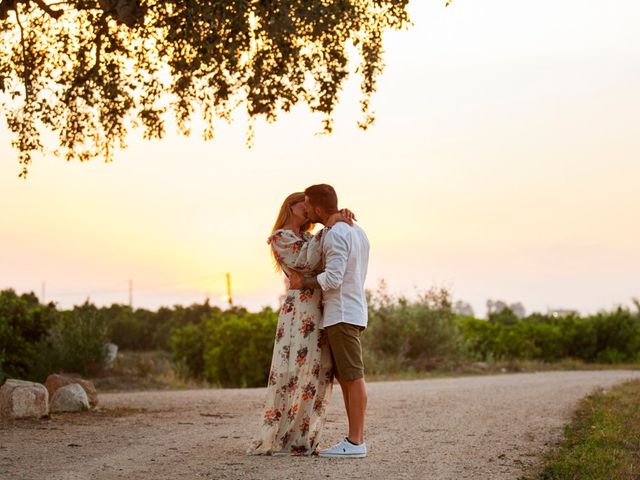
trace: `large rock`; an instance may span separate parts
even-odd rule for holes
[[[89,401],[86,393],[82,386],[78,383],[68,384],[57,389],[52,399],[50,408],[52,412],[74,412],[88,410],[89,408]]]
[[[49,397],[52,401],[56,391],[61,387],[72,384],[79,384],[84,390],[88,398],[91,407],[95,407],[98,403],[98,396],[94,384],[90,381],[80,378],[57,374],[50,374],[46,380],[45,385],[49,393]]]
[[[14,379],[8,379],[0,389],[0,416],[11,418],[40,418],[49,414],[49,397],[48,392],[44,385],[37,383]]]
[[[117,356],[118,350],[118,345],[113,343],[109,342],[104,345],[104,359],[106,367],[112,366]]]

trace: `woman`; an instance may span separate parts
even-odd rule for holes
[[[333,378],[331,354],[320,329],[322,315],[321,290],[289,290],[280,310],[264,408],[259,430],[255,436],[247,453],[256,455],[263,454],[269,455],[276,454],[309,455],[315,452],[320,439],[320,433],[325,421],[325,410],[331,397]],[[293,269],[310,276],[315,275],[322,270],[322,231],[315,236],[309,233],[313,227],[307,218],[304,202],[304,193],[299,192],[287,197],[281,208],[268,241],[278,268],[288,276],[288,272]],[[332,216],[326,227],[330,227],[338,221],[350,221],[351,212],[345,211]]]

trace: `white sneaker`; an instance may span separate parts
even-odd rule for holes
[[[354,445],[345,438],[345,439],[333,447],[318,452],[320,457],[329,457],[352,458],[364,458],[367,454],[366,444]]]

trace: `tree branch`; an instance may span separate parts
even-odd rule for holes
[[[67,103],[72,93],[77,87],[85,82],[91,75],[99,70],[101,58],[102,44],[103,35],[107,32],[108,26],[106,19],[107,15],[104,12],[100,18],[101,23],[96,32],[96,35],[94,40],[95,48],[95,57],[93,66],[86,71],[80,76],[75,78],[72,83],[65,96],[64,102]]]
[[[54,10],[42,0],[30,0],[35,3],[43,10],[53,18],[57,19],[65,13],[61,10]]]
[[[61,10],[54,10],[47,4],[42,0],[0,0],[0,19],[6,19],[9,10],[13,10],[17,12],[17,7],[18,3],[23,3],[27,5],[32,1],[42,10],[55,19],[57,19],[65,13]]]
[[[0,20],[5,20],[8,16],[9,9],[10,10],[15,10],[16,6],[16,0],[0,0]]]
[[[29,104],[30,90],[30,84],[29,73],[27,69],[28,63],[26,59],[26,49],[24,33],[24,28],[21,22],[19,12],[16,4],[15,12],[16,20],[20,30],[20,34],[22,51],[22,59],[23,67],[22,72],[23,80],[25,88],[25,104]]]

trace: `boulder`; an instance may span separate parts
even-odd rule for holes
[[[45,385],[49,393],[49,397],[52,401],[56,391],[61,387],[72,384],[79,384],[84,390],[88,398],[91,407],[95,407],[98,403],[98,396],[94,384],[90,381],[80,378],[57,374],[50,374],[46,380]]]
[[[67,385],[63,386],[56,390],[51,402],[51,412],[74,412],[88,410],[89,408],[89,401],[86,393],[82,386],[77,383]]]
[[[118,345],[113,343],[109,342],[104,345],[104,359],[106,367],[112,366],[117,356],[118,350]]]
[[[0,389],[0,416],[10,418],[40,418],[49,414],[49,397],[48,392],[44,385],[37,383],[14,379],[8,379]]]

